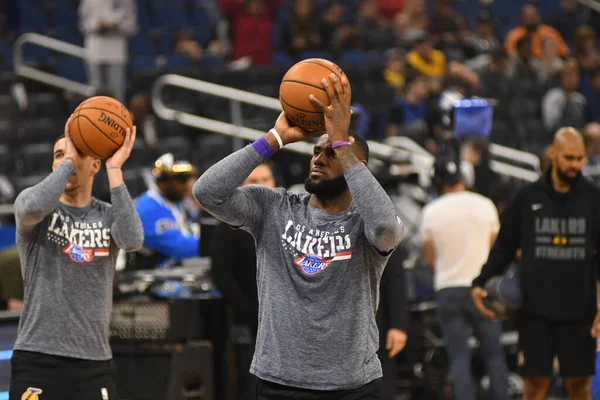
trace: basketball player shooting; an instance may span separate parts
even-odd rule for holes
[[[79,153],[71,140],[68,121],[65,127],[65,134],[54,144],[53,172],[40,183],[21,192],[14,203],[17,228],[17,247],[20,253],[25,291],[24,305],[12,360],[12,371],[9,400],[29,399],[34,400],[63,400],[68,398],[114,400],[118,396],[113,378],[114,366],[108,339],[109,318],[112,304],[112,289],[118,248],[133,252],[141,247],[143,240],[142,226],[124,182],[121,167],[129,157],[136,135],[136,129],[127,129],[123,145],[106,162],[112,205],[92,198],[93,177],[101,168],[101,161]]]
[[[367,167],[369,149],[362,137],[349,133],[350,113],[350,89],[348,80],[332,74],[321,82],[331,103],[328,107],[311,95],[310,99],[315,108],[324,113],[326,132],[307,132],[290,125],[284,113],[280,115],[271,131],[252,144],[230,155],[207,170],[194,185],[194,194],[198,202],[209,212],[229,225],[248,231],[256,240],[259,315],[256,348],[250,372],[258,377],[258,399],[378,399],[382,370],[377,356],[378,332],[375,317],[378,304],[379,283],[388,258],[402,239],[404,230],[393,203]],[[308,194],[294,194],[282,189],[273,189],[257,185],[239,186],[255,168],[284,145],[320,135],[310,162],[310,174],[305,184]]]

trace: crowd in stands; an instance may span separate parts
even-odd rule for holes
[[[443,102],[466,96],[478,96],[491,100],[496,105],[490,141],[541,154],[557,127],[568,125],[586,131],[592,148],[600,116],[600,50],[596,27],[600,26],[600,14],[575,0],[532,2],[487,2],[443,0],[135,0],[136,27],[128,38],[127,102],[134,114],[146,147],[152,150],[164,148],[159,143],[167,127],[152,114],[148,99],[151,82],[138,78],[150,70],[158,75],[172,71],[191,74],[205,80],[217,79],[222,84],[260,92],[276,98],[279,79],[293,63],[310,56],[333,59],[347,71],[353,85],[354,105],[362,109],[367,118],[361,125],[362,134],[376,140],[399,135],[409,136],[433,153],[438,153],[443,139]],[[78,1],[4,0],[0,14],[3,36],[0,40],[0,55],[4,69],[11,69],[10,43],[22,32],[36,31],[77,44],[83,45],[81,13],[77,14]],[[229,114],[210,98],[191,105],[203,115],[222,120],[229,119]],[[54,68],[57,73],[78,80],[88,80],[84,67],[59,63]],[[25,61],[50,70],[47,54],[25,52]],[[255,71],[266,71],[267,85],[259,86]]]

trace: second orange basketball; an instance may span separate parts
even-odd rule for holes
[[[307,130],[325,130],[325,125],[323,113],[319,112],[312,104],[309,99],[310,93],[326,105],[330,104],[328,96],[321,83],[323,78],[330,79],[330,74],[334,72],[340,80],[345,75],[342,69],[331,61],[317,58],[302,60],[290,68],[284,76],[281,82],[279,96],[282,107],[285,112],[286,116],[293,124]]]
[[[73,143],[81,153],[95,158],[104,159],[111,157],[121,146],[124,141],[127,128],[133,129],[133,123],[130,113],[124,105],[114,98],[103,96],[96,96],[83,101],[74,111],[69,127],[70,132]]]

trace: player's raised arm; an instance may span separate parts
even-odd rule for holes
[[[198,180],[194,185],[193,192],[194,196],[200,205],[217,218],[233,226],[241,226],[258,220],[262,209],[268,202],[269,193],[272,193],[272,189],[264,187],[239,187],[255,168],[265,160],[271,157],[273,153],[287,144],[307,139],[310,135],[299,128],[290,126],[285,115],[281,113],[275,124],[275,128],[252,144],[230,155],[209,168]],[[320,133],[311,134],[314,136],[322,134]]]
[[[130,127],[126,129],[126,136],[122,146],[106,162],[106,167],[110,188],[110,193],[112,206],[111,210],[113,218],[111,226],[111,234],[115,242],[119,248],[129,252],[136,251],[142,247],[144,240],[144,233],[141,221],[130,195],[124,182],[121,168],[124,163],[129,157],[132,149],[135,142],[137,130],[135,125],[131,131]]]
[[[65,130],[64,137],[59,138],[55,143],[53,157],[53,172],[42,181],[36,185],[22,191],[17,197],[14,204],[17,225],[20,230],[29,230],[39,223],[50,213],[56,208],[60,198],[63,194],[68,181],[72,177],[75,170],[75,162],[80,157],[70,138],[69,129],[69,119],[65,125]]]
[[[337,75],[332,73],[328,79],[323,79],[322,83],[329,97],[330,105],[326,106],[314,96],[310,94],[310,100],[316,108],[324,113],[327,133],[329,138],[330,146],[343,169],[345,179],[357,209],[362,218],[365,225],[365,234],[370,244],[376,248],[380,254],[386,255],[392,252],[402,240],[404,233],[404,226],[397,214],[393,203],[383,188],[369,170],[366,165],[368,156],[367,146],[363,139],[356,135],[350,135],[349,130],[351,113],[350,106],[350,85],[345,75],[340,79]]]

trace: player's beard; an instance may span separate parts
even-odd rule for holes
[[[320,199],[324,200],[333,199],[338,197],[342,195],[348,188],[344,175],[339,176],[331,179],[327,179],[320,182],[312,182],[309,176],[305,182],[305,188],[307,192],[316,195]]]
[[[568,176],[565,171],[564,171],[557,167],[556,171],[558,178],[562,181],[567,184],[572,184],[576,182],[580,177],[582,173],[579,171],[572,177]]]

